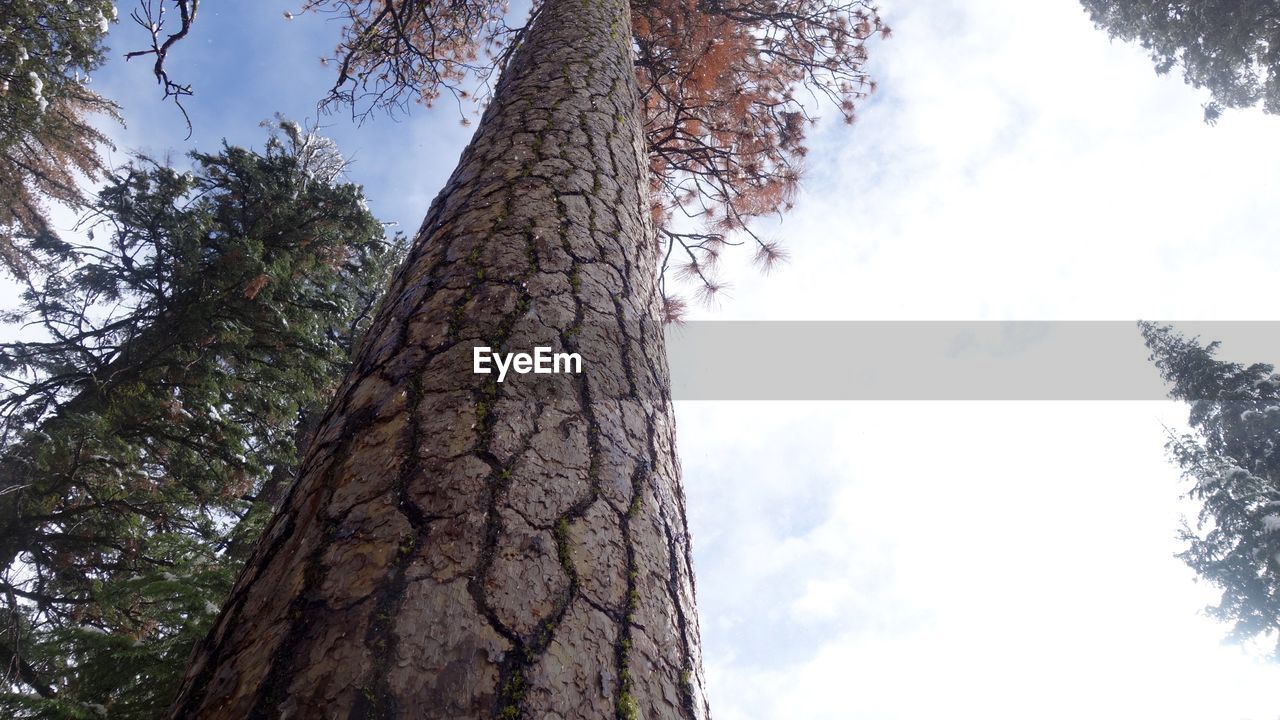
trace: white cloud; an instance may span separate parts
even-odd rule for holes
[[[1280,669],[1220,643],[1224,630],[1199,612],[1214,596],[1174,557],[1183,486],[1163,455],[1164,425],[1180,427],[1186,409],[1156,403],[876,403],[768,405],[681,403],[679,413],[712,704],[719,718],[834,718],[922,720],[926,718],[1273,718]],[[1011,0],[932,0],[886,8],[896,36],[874,49],[881,92],[852,129],[832,123],[815,134],[808,184],[797,210],[775,230],[789,241],[794,261],[766,279],[734,267],[735,297],[702,317],[742,319],[1267,319],[1273,314],[1280,168],[1263,160],[1280,152],[1280,118],[1236,111],[1212,129],[1201,122],[1202,95],[1174,77],[1158,78],[1141,49],[1111,43],[1074,2],[1028,3]],[[792,484],[811,521],[784,532],[773,520]]]
[[[1186,410],[1171,403],[1012,403],[802,403],[755,406],[682,403],[679,409],[685,476],[694,533],[705,653],[714,709],[721,718],[1078,718],[1259,718],[1274,709],[1273,690],[1280,671],[1219,643],[1222,629],[1197,613],[1212,598],[1173,555],[1182,487],[1162,456],[1163,424],[1176,425]],[[793,502],[809,509],[805,523],[778,522]]]
[[[1173,77],[1158,77],[1142,50],[1109,41],[1071,0],[1035,4],[1008,0],[934,0],[885,9],[896,35],[873,48],[873,66],[882,88],[852,128],[834,122],[822,125],[815,134],[807,184],[796,211],[771,233],[784,236],[795,260],[776,274],[761,279],[743,262],[730,273],[736,289],[715,315],[736,318],[1131,319],[1143,316],[1262,319],[1270,312],[1270,278],[1280,254],[1270,239],[1280,233],[1280,217],[1271,211],[1280,180],[1280,167],[1261,160],[1280,153],[1280,119],[1255,112],[1231,112],[1214,128],[1201,122],[1202,94]]]

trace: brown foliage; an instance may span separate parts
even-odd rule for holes
[[[891,33],[869,0],[633,0],[632,9],[633,44],[649,149],[654,219],[665,244],[663,269],[676,262],[706,297],[723,287],[710,274],[724,245],[755,244],[757,264],[768,270],[786,256],[750,229],[750,220],[791,209],[801,175],[806,128],[816,120],[812,100],[827,100],[851,123],[858,103],[876,88],[865,71],[867,39]],[[304,0],[301,11],[335,15],[345,26],[333,56],[321,61],[338,67],[338,77],[324,104],[350,104],[354,113],[401,109],[415,101],[429,106],[446,94],[458,101],[484,96],[524,30],[506,25],[507,0]]]
[[[244,296],[248,299],[253,300],[257,295],[270,281],[271,277],[266,274],[260,274],[247,282],[243,291]]]
[[[816,119],[796,93],[830,100],[851,123],[856,103],[874,89],[863,68],[867,55],[863,42],[875,33],[889,33],[873,6],[865,2],[823,2],[819,0],[640,0],[633,8],[638,77],[646,116],[646,131],[651,153],[651,184],[658,204],[659,231],[667,241],[667,260],[682,254],[681,275],[700,284],[703,297],[714,296],[721,287],[711,273],[723,247],[741,237],[757,246],[756,262],[767,271],[786,257],[776,244],[763,240],[749,228],[750,219],[790,210],[797,189],[805,153],[805,129]],[[686,219],[700,220],[701,228],[692,232]]]
[[[47,214],[46,201],[51,200],[78,211],[85,207],[86,198],[77,181],[77,172],[91,180],[96,179],[105,168],[98,150],[103,146],[112,147],[107,137],[91,125],[88,119],[93,113],[103,113],[119,120],[117,105],[77,85],[68,85],[66,92],[50,99],[46,110],[34,122],[0,127],[0,262],[17,277],[24,277],[39,264],[28,240],[54,234]]]

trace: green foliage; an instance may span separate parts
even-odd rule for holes
[[[1237,641],[1275,636],[1280,627],[1280,443],[1280,376],[1267,364],[1244,366],[1214,359],[1217,342],[1205,346],[1182,337],[1167,327],[1144,324],[1143,333],[1157,368],[1173,386],[1172,397],[1192,403],[1189,421],[1194,433],[1171,438],[1168,449],[1193,485],[1190,496],[1203,504],[1196,528],[1184,527],[1183,538],[1188,548],[1179,556],[1202,577],[1222,590],[1221,602],[1208,610],[1213,616],[1232,625],[1231,638]]]
[[[18,124],[32,125],[47,108],[49,98],[58,96],[70,88],[83,84],[82,74],[97,68],[103,60],[106,49],[101,43],[117,13],[111,0],[85,0],[76,3],[56,2],[49,0],[9,0],[0,7],[0,81],[0,117],[4,117],[3,136],[8,142]]]
[[[1178,66],[1189,84],[1211,91],[1214,100],[1205,108],[1206,122],[1214,122],[1225,108],[1251,107],[1261,103],[1267,113],[1280,113],[1280,8],[1274,0],[1181,0],[1174,2],[1160,2],[1156,0],[1081,0],[1095,23],[1113,36],[1126,41],[1139,41],[1155,61],[1157,72],[1164,74]]]
[[[82,209],[85,200],[75,179],[76,171],[94,178],[103,168],[98,148],[109,144],[106,137],[89,123],[89,115],[100,112],[116,118],[116,105],[87,90],[88,74],[101,64],[106,50],[102,43],[116,11],[111,0],[68,2],[53,0],[8,0],[0,5],[0,262],[13,274],[21,278],[36,267],[36,255],[26,244],[51,232],[43,201],[49,199]]]
[[[0,662],[10,667],[8,693],[0,698],[0,715],[47,718],[148,718],[162,714],[195,642],[206,633],[249,549],[288,483],[311,431],[345,371],[351,350],[373,309],[400,250],[365,207],[360,187],[339,181],[343,161],[329,142],[282,122],[263,154],[227,146],[217,154],[192,153],[194,171],[183,173],[142,158],[112,176],[92,207],[90,242],[78,246],[49,237],[36,246],[49,273],[39,285],[32,283],[14,317],[43,338],[0,345],[0,373],[7,390],[0,403],[0,557],[7,571],[0,579],[7,612],[0,634]]]

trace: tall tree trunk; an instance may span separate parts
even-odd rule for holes
[[[627,0],[546,0],[504,74],[458,169],[438,196],[292,486],[206,641],[197,650],[172,715],[177,718],[291,717],[296,718],[706,718],[684,498],[679,480],[656,277],[657,251],[647,203],[647,163],[642,145]],[[582,354],[582,374],[474,375],[473,348],[484,345],[503,351],[532,351],[536,345]]]

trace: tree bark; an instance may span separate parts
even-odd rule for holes
[[[292,485],[206,641],[197,648],[172,718],[707,718],[683,491],[680,485],[657,286],[657,250],[649,209],[627,0],[546,0],[509,64],[452,178],[437,197]],[[528,352],[539,346],[582,355],[582,374],[485,375],[472,373],[473,347]]]

